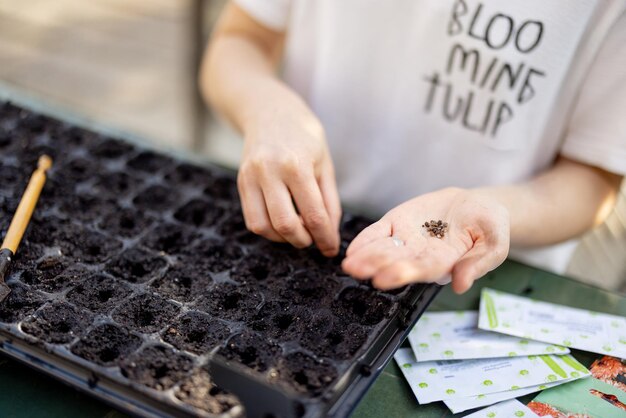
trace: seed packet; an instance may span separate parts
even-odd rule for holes
[[[607,314],[542,302],[489,289],[483,289],[481,296],[478,327],[482,329],[553,344],[558,344],[569,347],[596,353],[611,355],[622,358],[626,358],[626,318]]]
[[[521,388],[555,382],[589,375],[589,371],[570,355],[546,355],[490,359],[417,362],[410,348],[405,348],[397,351],[394,357],[421,405],[435,401],[460,398],[500,392]]]
[[[508,417],[539,418],[540,417],[525,405],[515,399],[514,399],[496,404],[489,407],[466,416],[466,418],[485,418]]]
[[[504,401],[527,395],[535,392],[539,392],[543,390],[570,382],[575,379],[568,379],[560,381],[527,387],[488,394],[482,394],[475,396],[464,398],[457,398],[444,400],[445,405],[455,414],[461,412],[491,405]]]
[[[537,354],[565,354],[570,352],[566,347],[549,344],[478,329],[478,311],[452,311],[450,312],[428,312],[423,315],[408,336],[413,351],[418,362],[424,361],[510,357]]]

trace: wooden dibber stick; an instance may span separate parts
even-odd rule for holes
[[[11,259],[16,252],[20,242],[28,225],[46,179],[46,172],[52,167],[52,159],[46,155],[42,155],[38,161],[38,167],[33,173],[17,208],[3,242],[0,248],[0,304],[10,294],[11,290],[5,282],[5,277],[9,270]]]

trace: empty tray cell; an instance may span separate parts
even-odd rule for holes
[[[319,356],[324,357],[340,359],[349,359],[364,345],[367,339],[369,329],[365,326],[354,323],[350,323],[342,318],[333,318],[330,314],[316,313],[312,319],[305,324],[306,328],[300,335],[300,343],[302,347],[307,349]]]
[[[110,214],[114,214],[119,211],[119,207],[114,200],[85,194],[81,194],[69,200],[65,200],[60,203],[60,210],[73,219],[78,219],[86,221],[95,221],[99,216]]]
[[[328,305],[328,303],[336,294],[340,284],[335,280],[329,277],[313,271],[305,270],[294,273],[286,282],[280,283],[281,287],[278,291],[283,299],[292,301],[295,304],[301,304],[311,306],[315,306]]]
[[[116,309],[113,313],[113,319],[121,324],[145,333],[151,333],[160,330],[176,316],[180,310],[179,307],[159,296],[155,294],[150,294],[146,293],[134,297]]]
[[[283,260],[273,260],[265,255],[257,253],[252,253],[243,258],[230,273],[230,278],[240,283],[261,283],[271,279],[277,279],[281,281],[285,280],[290,275],[292,268],[290,264]]]
[[[50,247],[54,246],[58,247],[60,243],[64,243],[65,247],[69,247],[69,240],[72,234],[78,234],[81,228],[75,224],[71,223],[68,219],[63,219],[52,215],[42,216],[36,211],[26,232],[25,237],[28,242],[39,244]]]
[[[67,269],[69,261],[61,257],[48,256],[37,263],[35,267],[24,271],[21,276],[21,280],[25,283],[35,288],[48,292],[55,292],[63,289],[73,284],[63,277],[59,277],[63,271]]]
[[[152,226],[154,222],[153,218],[147,214],[143,212],[125,208],[105,215],[98,224],[98,227],[109,234],[126,238],[131,238],[138,235]]]
[[[229,201],[238,200],[238,196],[236,180],[230,177],[220,177],[222,176],[214,178],[212,183],[204,190],[205,195],[211,198],[215,199],[219,199]]]
[[[155,211],[161,211],[169,209],[178,202],[179,198],[178,193],[174,188],[162,186],[157,184],[149,186],[138,194],[133,200],[133,204],[140,209],[145,209]]]
[[[66,294],[66,299],[73,304],[97,313],[107,313],[123,299],[130,295],[130,289],[128,285],[107,275],[99,273],[86,273],[81,275],[84,280],[78,284]]]
[[[8,297],[0,304],[0,322],[9,323],[17,322],[23,319],[32,313],[41,306],[44,302],[43,296],[26,288],[26,286],[19,284],[9,284],[9,286],[12,290]]]
[[[302,333],[306,331],[306,326],[309,321],[311,316],[308,310],[298,306],[286,300],[272,300],[264,304],[249,324],[252,329],[270,338],[280,341],[290,341],[297,340]]]
[[[223,236],[228,237],[237,236],[243,234],[249,234],[242,213],[233,210],[233,211],[228,213],[227,215],[218,226],[218,232]]]
[[[102,263],[118,253],[122,249],[122,244],[119,240],[90,229],[85,228],[67,237],[71,241],[56,241],[61,248],[64,254],[73,256],[75,260],[90,263]]]
[[[325,359],[317,359],[307,354],[299,352],[295,352],[285,356],[280,360],[277,368],[280,381],[285,383],[290,386],[298,392],[316,396],[320,395],[324,389],[332,383],[337,377],[337,370]]]
[[[221,236],[230,240],[234,240],[241,243],[251,245],[256,243],[263,242],[263,239],[259,236],[248,231],[246,227],[244,219],[241,213],[241,209],[232,209],[217,227],[217,231]]]
[[[231,244],[208,239],[197,241],[194,245],[184,249],[185,254],[190,260],[193,259],[197,263],[211,272],[219,272],[231,269],[244,255],[242,249],[238,246]]]
[[[140,179],[132,177],[126,173],[121,171],[116,171],[114,172],[103,172],[96,177],[94,187],[94,191],[101,195],[114,197],[118,197],[121,195],[125,195],[135,189],[143,186],[143,181]]]
[[[226,283],[219,283],[201,296],[195,304],[197,309],[219,318],[235,321],[240,321],[253,316],[256,312],[257,308],[262,301],[262,295],[256,287],[244,285],[238,286]]]
[[[142,283],[160,275],[167,264],[165,258],[151,251],[138,247],[134,247],[122,252],[106,264],[106,271],[112,275],[132,283]]]
[[[213,180],[213,176],[211,172],[204,168],[188,163],[180,163],[165,175],[166,180],[174,184],[182,183],[192,185],[197,187],[210,184]]]
[[[173,350],[167,347],[159,345],[152,345],[144,348],[128,358],[122,363],[121,368],[122,374],[130,380],[158,390],[167,390],[183,379],[189,373],[193,366],[193,362],[191,358],[185,355],[178,354]]]
[[[137,350],[141,344],[141,338],[137,335],[130,332],[126,329],[113,324],[103,324],[91,330],[88,334],[81,338],[76,343],[71,346],[71,352],[78,356],[96,364],[107,367],[116,365],[127,356]]]
[[[161,223],[147,233],[147,235],[142,239],[142,243],[148,247],[158,251],[162,251],[169,254],[177,254],[188,248],[198,236],[195,232],[180,225],[176,225],[171,223]]]
[[[390,315],[393,305],[391,300],[373,290],[362,287],[350,287],[343,290],[340,294],[338,298],[333,304],[333,310],[336,315],[341,318],[345,317],[351,321],[367,325],[374,325],[379,323],[385,318]]]
[[[56,344],[62,344],[71,342],[77,337],[83,334],[86,329],[93,322],[93,315],[86,311],[78,309],[66,303],[60,302],[55,302],[41,308],[33,315],[25,320],[21,325],[21,329],[28,334],[32,335],[46,342]]]
[[[209,374],[204,367],[193,371],[191,375],[182,382],[175,392],[176,398],[185,403],[206,412],[217,415],[228,412],[230,417],[236,418],[240,418],[244,415],[241,407],[236,397],[224,391],[218,387],[212,382]]]
[[[127,165],[134,169],[152,174],[159,171],[169,168],[173,163],[172,159],[161,154],[158,154],[151,151],[145,151],[135,156],[135,157],[128,161]]]
[[[213,348],[225,340],[230,334],[230,330],[226,325],[215,318],[203,313],[194,311],[191,311],[184,314],[168,327],[162,335],[164,340],[180,350],[183,350],[197,354],[202,354],[208,352]]]
[[[92,160],[88,160],[84,158],[76,158],[60,166],[56,166],[56,171],[55,175],[59,176],[79,182],[89,179],[93,174],[91,173],[96,173],[100,171],[100,167],[98,167],[98,163]]]
[[[90,150],[92,155],[99,158],[106,159],[117,159],[127,155],[133,151],[133,147],[130,145],[120,141],[112,140],[104,140],[104,141],[92,144]]]
[[[48,127],[52,129],[54,138],[61,142],[66,146],[81,146],[90,145],[97,141],[98,135],[78,128],[63,124],[61,124],[57,127]]]
[[[235,361],[252,369],[258,372],[264,372],[275,365],[277,359],[281,353],[280,347],[275,343],[257,333],[245,331],[243,333],[235,335],[227,342],[226,347],[221,348],[218,353],[229,360]]]
[[[75,186],[73,182],[68,182],[56,177],[51,171],[50,176],[47,180],[37,204],[37,209],[34,214],[34,216],[40,215],[43,210],[68,200],[72,200],[75,196],[74,187]],[[26,183],[22,186],[25,187]]]
[[[218,207],[203,199],[193,199],[181,207],[174,213],[174,217],[181,222],[194,226],[212,226],[224,215],[224,209]]]
[[[178,262],[169,268],[163,276],[155,280],[151,285],[154,290],[167,297],[180,302],[190,302],[209,289],[213,281],[209,273],[200,266],[193,264]]]

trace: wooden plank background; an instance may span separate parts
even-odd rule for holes
[[[22,90],[40,98],[42,102],[84,118],[163,143],[171,142],[188,147],[193,143],[194,102],[190,99],[195,92],[195,70],[192,59],[195,47],[190,26],[191,0],[19,0],[0,0],[0,79],[17,91]]]

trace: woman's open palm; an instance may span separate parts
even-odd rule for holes
[[[501,264],[509,253],[510,229],[508,211],[497,201],[470,190],[450,188],[419,196],[398,206],[360,233],[349,246],[342,268],[357,279],[372,279],[374,286],[381,289],[391,289],[417,282],[439,282],[451,275],[453,289],[460,294],[469,289],[474,281]],[[432,235],[423,224],[432,220],[445,222],[449,225],[441,238]]]

